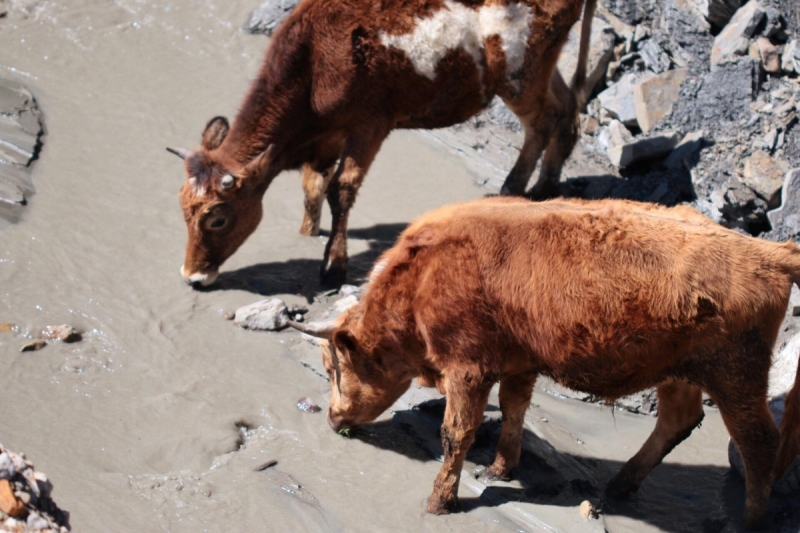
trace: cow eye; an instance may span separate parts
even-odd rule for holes
[[[227,218],[222,216],[221,216],[211,218],[207,223],[207,226],[209,229],[216,230],[222,229],[227,223]]]

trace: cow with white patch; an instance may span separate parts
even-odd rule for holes
[[[321,204],[326,194],[334,218],[322,271],[323,282],[337,286],[345,280],[347,218],[364,177],[386,136],[395,128],[440,128],[462,122],[485,108],[497,94],[521,120],[526,134],[519,158],[502,188],[504,194],[522,194],[539,157],[546,149],[541,177],[531,193],[537,197],[554,195],[563,163],[577,140],[576,113],[585,103],[584,86],[590,27],[596,0],[586,0],[578,66],[570,87],[554,67],[568,33],[581,14],[582,0],[303,0],[274,35],[261,69],[231,127],[223,116],[210,120],[203,134],[202,147],[196,151],[169,149],[184,158],[187,178],[179,196],[190,236],[181,273],[188,283],[213,284],[221,265],[257,227],[262,215],[261,199],[273,178],[283,170],[302,167],[307,205],[301,234],[318,235]]]

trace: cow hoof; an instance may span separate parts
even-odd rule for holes
[[[331,288],[340,288],[345,283],[347,275],[346,268],[333,264],[327,268],[323,265],[320,274],[321,283],[324,287]]]
[[[458,498],[448,499],[440,498],[432,495],[428,503],[427,510],[428,513],[436,515],[444,515],[452,513],[458,509]]]
[[[511,477],[510,472],[504,472],[497,470],[490,466],[490,467],[478,470],[475,473],[479,482],[486,484],[498,481],[510,481]]]
[[[535,201],[542,201],[560,197],[560,192],[558,186],[559,185],[548,183],[547,184],[534,186],[525,196],[529,199]]]
[[[626,498],[638,490],[638,486],[630,477],[618,474],[609,481],[609,482],[606,488],[606,494],[612,498],[621,499]]]

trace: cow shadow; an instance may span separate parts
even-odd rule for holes
[[[322,257],[313,259],[294,259],[283,261],[261,263],[230,271],[223,271],[214,285],[196,289],[205,292],[240,290],[264,296],[270,296],[280,294],[294,294],[302,296],[310,303],[321,293],[325,293],[325,288],[320,285],[319,273],[322,262]],[[365,281],[372,266],[379,256],[393,245],[401,232],[408,226],[404,223],[380,224],[371,227],[351,229],[348,233],[348,238],[366,241],[369,249],[350,256],[348,263],[348,283],[359,284]],[[321,236],[327,236],[327,232],[321,232]]]
[[[605,496],[605,485],[621,468],[625,462],[559,452],[543,439],[525,428],[520,463],[513,473],[514,482],[489,483],[477,497],[471,497],[462,489],[460,499],[461,512],[467,512],[480,507],[494,507],[513,502],[573,508],[569,512],[578,514],[577,508],[585,500],[591,501],[602,513],[606,529],[614,531],[613,522],[623,520],[625,528],[631,529],[630,519],[649,524],[663,531],[673,533],[726,533],[742,531],[742,514],[745,491],[744,481],[729,468],[712,465],[690,465],[667,463],[658,466],[646,479],[638,493],[622,501]],[[442,460],[443,453],[439,431],[443,418],[445,404],[443,399],[426,401],[410,410],[396,411],[392,419],[360,427],[353,437],[366,443],[422,462]],[[490,465],[493,460],[502,425],[501,419],[487,410],[488,415],[484,420],[467,455],[467,461],[478,465],[472,475],[477,479],[483,467]],[[798,531],[800,527],[800,500],[774,494],[770,504],[773,523],[769,531],[780,532]],[[640,442],[630,447],[632,455]]]

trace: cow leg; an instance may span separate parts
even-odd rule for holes
[[[494,463],[481,475],[481,480],[485,482],[510,479],[511,470],[516,467],[519,461],[521,450],[524,416],[530,402],[537,375],[526,374],[506,377],[500,380],[499,398],[503,421],[501,437],[498,443]]]
[[[319,172],[310,164],[303,165],[302,178],[302,185],[304,192],[304,218],[300,230],[300,235],[311,236],[315,236],[319,235],[320,227],[320,220],[322,205],[325,198],[325,194],[334,172],[334,167]]]
[[[552,92],[548,88],[547,83],[536,82],[520,95],[502,99],[519,119],[525,130],[525,138],[517,160],[514,166],[508,175],[501,189],[501,195],[511,195],[522,196],[539,159],[549,142],[558,114],[559,102]]]
[[[623,497],[638,490],[639,486],[652,469],[658,465],[671,450],[690,435],[694,428],[698,426],[704,417],[702,405],[702,389],[683,381],[667,381],[657,388],[659,412],[655,429],[637,454],[628,461],[614,478],[608,483],[607,492],[611,497]]]
[[[427,508],[428,513],[440,515],[452,512],[458,505],[457,492],[464,460],[467,452],[474,439],[475,434],[482,421],[492,383],[488,383],[466,377],[453,378],[447,375],[445,384],[446,392],[446,405],[444,421],[441,430],[442,442],[444,453],[444,463],[434,483],[434,487]]]
[[[347,249],[347,224],[349,212],[353,205],[359,188],[373,160],[390,129],[386,127],[378,126],[353,135],[346,141],[338,167],[327,189],[327,198],[332,214],[331,234],[326,247],[321,272],[321,280],[324,285],[338,287],[342,285],[346,279]]]

